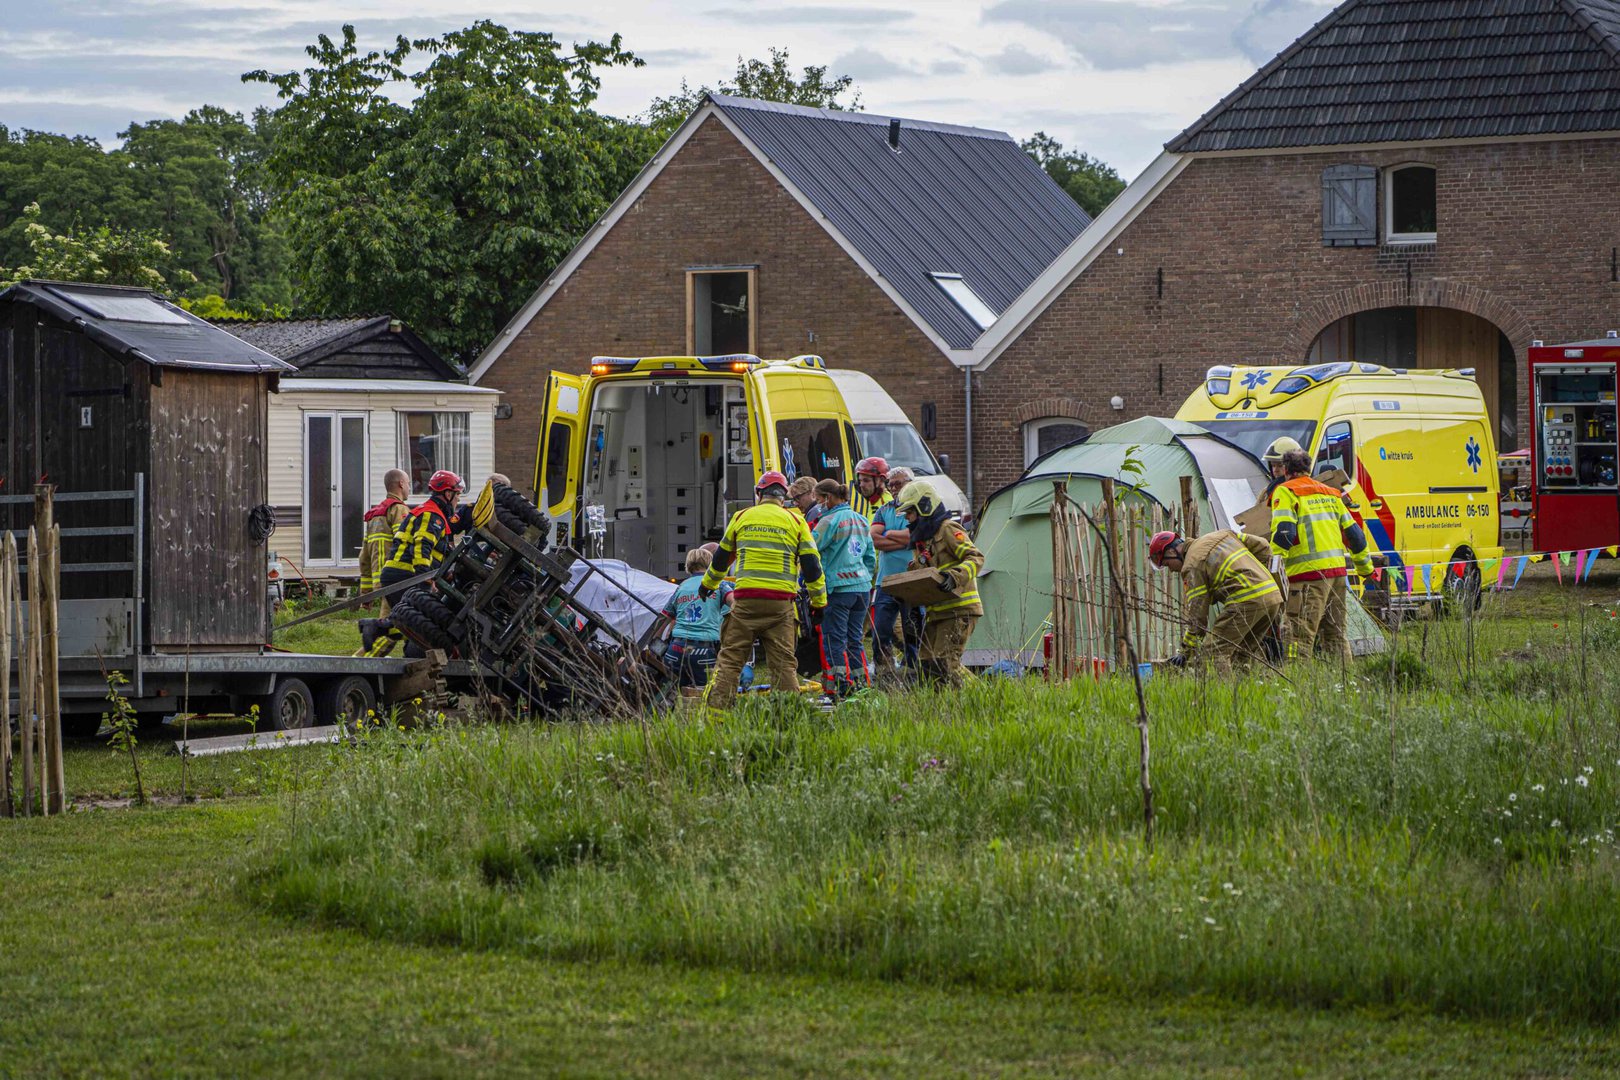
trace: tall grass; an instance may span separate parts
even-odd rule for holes
[[[1620,775],[1620,665],[1608,620],[1588,628],[1585,651],[1564,626],[1510,622],[1432,628],[1426,640],[1404,631],[1391,658],[1291,669],[1288,680],[1218,682],[1156,676],[1149,684],[1159,825],[1152,849],[1142,843],[1132,689],[1124,679],[1051,686],[987,680],[956,696],[922,693],[873,699],[829,713],[760,703],[718,726],[670,715],[621,726],[457,728],[376,734],[326,781],[324,793],[254,851],[243,887],[286,913],[350,924],[380,936],[578,959],[614,958],[1132,994],[1199,992],[1300,1003],[1409,1005],[1484,1016],[1620,1017],[1620,865],[1614,845]]]

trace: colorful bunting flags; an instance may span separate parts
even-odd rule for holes
[[[1520,579],[1529,563],[1536,560],[1536,556],[1520,556],[1514,577],[1513,583],[1513,587],[1517,588]]]
[[[1433,591],[1431,573],[1432,568],[1431,564],[1422,564],[1420,568],[1423,585],[1426,593],[1430,593]]]
[[[1574,580],[1578,582],[1582,577],[1586,568],[1587,552],[1583,550],[1576,553],[1575,561]]]

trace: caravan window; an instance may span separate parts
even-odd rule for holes
[[[397,414],[400,466],[410,475],[411,495],[428,495],[428,482],[435,471],[446,469],[454,472],[466,482],[470,464],[468,412],[401,412]]]
[[[832,477],[842,479],[845,471],[844,453],[840,433],[839,420],[832,419],[808,418],[778,421],[776,427],[781,468],[790,481],[804,474],[819,479]]]

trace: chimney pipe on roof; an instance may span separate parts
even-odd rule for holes
[[[889,122],[888,135],[888,141],[891,151],[899,152],[899,145],[901,122],[900,118],[891,118]]]

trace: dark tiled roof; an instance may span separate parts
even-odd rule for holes
[[[222,321],[220,325],[234,335],[284,360],[295,363],[304,354],[376,323],[387,324],[389,316],[367,316],[363,317],[242,321],[234,320]]]
[[[128,356],[153,366],[233,371],[289,372],[292,366],[144,289],[27,279],[0,293],[0,301],[33,304],[60,321],[78,327],[99,346],[117,355]]]
[[[1587,132],[1620,130],[1620,0],[1347,0],[1166,146],[1174,153]]]
[[[888,147],[890,117],[809,108],[714,95],[712,101],[952,348],[969,348],[983,331],[930,277],[931,273],[959,274],[996,315],[1004,310],[1089,223],[1090,218],[1006,133],[903,119],[898,154]]]

